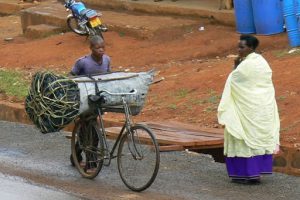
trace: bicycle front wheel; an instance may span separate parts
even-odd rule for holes
[[[159,147],[154,135],[150,129],[143,125],[136,125],[131,128],[130,133],[126,132],[123,136],[120,142],[118,150],[117,159],[118,169],[122,180],[127,187],[132,190],[140,192],[148,188],[154,181],[157,175],[159,168],[160,158]]]
[[[104,153],[103,137],[97,126],[96,122],[82,122],[78,121],[75,125],[74,129],[72,133],[71,144],[72,156],[75,166],[79,172],[83,177],[91,179],[97,176],[101,170],[103,165]]]

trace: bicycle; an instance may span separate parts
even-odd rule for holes
[[[101,90],[95,95],[89,95],[89,102],[92,112],[87,116],[82,116],[77,120],[75,122],[75,126],[72,133],[71,144],[72,153],[71,161],[73,161],[78,171],[83,177],[91,179],[97,176],[101,170],[103,165],[109,166],[113,158],[117,158],[117,164],[120,177],[126,186],[131,190],[139,192],[148,188],[154,181],[157,175],[159,169],[160,159],[159,147],[155,137],[151,130],[147,126],[140,124],[134,124],[131,119],[131,112],[129,107],[125,100],[125,95],[135,95],[136,89],[128,93],[113,93],[106,90]],[[101,94],[105,92],[111,95],[121,95],[125,118],[125,122],[118,136],[113,145],[112,149],[109,149],[102,115],[105,110],[109,110],[109,107],[103,107],[104,100]],[[115,151],[118,146],[118,150],[115,156]]]

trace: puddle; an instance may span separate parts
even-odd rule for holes
[[[0,156],[4,156],[15,157],[20,157],[24,155],[26,154],[21,151],[17,149],[10,149],[4,148],[0,148]]]
[[[0,156],[7,156],[20,157],[25,155],[26,154],[21,151],[22,150],[16,149],[0,148]]]
[[[12,176],[8,176],[0,173],[0,180],[1,184],[0,191],[0,199],[3,200],[21,200],[19,199],[26,200],[51,200],[55,199],[56,200],[83,200],[83,198],[73,196],[69,194],[63,192],[40,186],[33,185],[27,182],[26,180],[19,177]]]

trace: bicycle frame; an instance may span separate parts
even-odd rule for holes
[[[111,162],[111,159],[115,158],[114,153],[119,144],[120,141],[124,133],[124,130],[127,134],[128,133],[131,135],[131,140],[133,140],[133,134],[130,134],[131,133],[131,129],[132,123],[130,116],[130,111],[128,106],[125,100],[124,95],[122,95],[122,101],[124,109],[125,118],[125,122],[114,144],[111,150],[109,152],[109,148],[108,146],[104,124],[103,116],[101,110],[101,108],[97,108],[97,115],[99,116],[101,133],[102,133],[104,141],[105,149],[106,150],[108,150],[108,154],[106,155],[108,160],[108,163],[103,165],[109,166]],[[136,149],[135,145],[134,146]],[[137,152],[139,151],[134,151]]]
[[[72,159],[74,159],[74,164],[83,177],[91,179],[96,177],[101,170],[103,165],[106,166],[110,166],[112,158],[117,158],[118,171],[123,182],[131,190],[139,192],[148,188],[153,182],[158,172],[160,159],[159,152],[159,147],[154,135],[148,127],[142,124],[134,124],[131,118],[131,111],[129,106],[126,101],[126,95],[131,95],[136,93],[136,90],[133,90],[128,93],[113,93],[106,91],[102,91],[96,90],[96,95],[89,96],[89,103],[91,107],[91,113],[85,113],[88,115],[81,115],[79,120],[75,122],[76,124],[72,134],[71,147],[72,145]],[[122,102],[122,109],[124,109],[125,121],[111,149],[110,150],[107,138],[106,131],[104,127],[103,112],[111,107],[107,106],[100,106],[105,104],[104,96],[101,96],[101,92],[106,92],[112,95],[120,95]],[[128,173],[130,174],[135,170],[142,172],[146,172],[141,179],[139,176],[128,177]],[[148,163],[149,160],[143,158],[148,157],[155,162]],[[88,137],[81,139],[81,133]],[[132,168],[132,163],[140,163]],[[82,147],[80,147],[80,141],[82,141]],[[79,144],[79,148],[75,146]],[[145,137],[148,140],[145,142]],[[82,128],[86,130],[81,130]],[[148,171],[144,169],[149,169]]]

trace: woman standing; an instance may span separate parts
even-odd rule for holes
[[[228,174],[233,182],[244,183],[260,183],[260,174],[272,174],[272,153],[279,151],[279,134],[280,124],[278,110],[275,96],[275,92],[272,80],[272,71],[267,62],[263,57],[254,51],[260,43],[256,37],[249,35],[241,35],[238,47],[239,56],[235,61],[234,69],[230,74],[227,79],[220,103],[218,109],[218,117],[219,123],[225,126],[224,137],[224,154],[226,157],[226,165]]]

